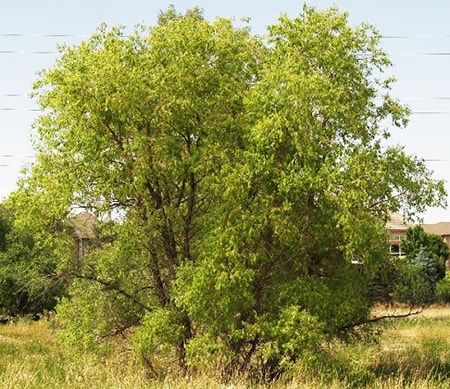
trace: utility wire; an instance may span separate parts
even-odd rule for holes
[[[38,108],[19,108],[3,107],[5,108],[0,108],[0,111],[19,112],[41,112],[42,110]]]
[[[68,34],[61,34],[41,33],[18,33],[12,32],[14,33],[0,33],[1,38],[2,37],[50,37],[54,38],[69,37],[86,37],[86,35]]]
[[[92,35],[78,34],[56,33],[31,33],[9,32],[0,32],[0,38],[28,38],[26,39],[35,38],[70,38],[83,39],[88,38]],[[381,36],[381,40],[429,40],[450,39],[450,34],[434,35],[403,35],[399,34],[397,35],[385,35]],[[52,50],[38,50],[34,51],[20,50],[0,50],[0,54],[11,54],[44,55],[58,54],[58,51]],[[390,55],[401,56],[450,56],[450,52],[445,51],[443,52],[434,52],[412,53],[390,53]],[[130,36],[126,34],[122,34],[123,39]]]
[[[36,38],[64,38],[68,37],[75,38],[85,38],[91,36],[84,34],[78,34],[56,33],[31,33],[9,32],[11,33],[4,32],[0,32],[0,37],[9,37],[13,38],[17,37]],[[408,34],[404,35],[400,34],[395,34],[393,35],[382,35],[380,39],[397,39],[401,40],[406,39],[450,39],[450,34],[440,34],[436,35],[430,34],[422,34],[424,35],[416,34]],[[124,36],[129,36],[125,34]]]
[[[450,101],[450,96],[434,96],[420,97],[416,96],[406,97],[398,96],[400,97],[395,97],[399,100],[404,101]],[[28,94],[18,93],[11,93],[3,92],[3,94],[0,90],[0,97],[9,98],[23,98],[30,99],[30,96]]]
[[[21,50],[23,51],[15,50],[0,50],[0,55],[54,55],[60,53],[57,51],[48,51],[44,50],[40,51],[39,50],[35,51],[31,51]],[[392,56],[397,56],[420,57],[424,57],[428,56],[432,57],[443,56],[450,56],[450,52],[422,52],[416,53],[390,52],[389,55]]]
[[[411,101],[450,101],[450,96],[440,96],[420,97],[416,97],[412,96],[414,97],[396,97],[400,100]],[[21,98],[25,98],[29,99],[31,97],[30,96],[26,94],[12,93],[1,93],[0,91],[0,97],[11,98],[17,98],[15,97]]]
[[[32,33],[10,32],[0,32],[0,37],[7,38],[59,38],[84,38],[89,37],[89,35],[58,33]],[[440,35],[383,35],[380,39],[391,40],[412,40],[435,39],[450,39],[450,34],[444,34]],[[0,55],[15,54],[38,55],[47,55],[58,54],[58,52],[53,50],[36,50],[32,51],[22,50],[0,50]],[[450,56],[450,51],[441,51],[443,52],[401,53],[389,53],[389,55],[396,56],[420,56],[443,57]],[[10,111],[17,112],[40,112],[42,109],[35,108],[0,107],[0,111],[6,112]],[[441,97],[418,98],[413,97],[409,98],[400,98],[400,100],[434,101],[437,100],[450,100],[450,96],[439,96]],[[412,114],[417,115],[443,115],[450,114],[450,111],[413,111]],[[29,97],[22,94],[14,93],[5,93],[0,96],[2,97]],[[123,37],[127,37],[127,35],[123,35]]]
[[[42,110],[38,108],[0,108],[0,112],[29,112],[42,112]],[[411,111],[411,115],[445,115],[450,114],[450,111]]]

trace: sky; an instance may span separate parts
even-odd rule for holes
[[[131,32],[136,24],[155,25],[159,11],[164,10],[172,3],[179,13],[196,6],[203,8],[206,19],[213,20],[218,17],[234,18],[237,24],[243,18],[249,18],[253,34],[264,35],[267,25],[276,23],[281,12],[295,18],[300,12],[304,1],[282,0],[185,0],[80,0],[65,2],[58,0],[15,0],[3,5],[0,15],[0,201],[5,198],[15,189],[21,168],[32,162],[34,153],[31,142],[32,125],[39,113],[38,107],[29,95],[39,70],[52,67],[58,56],[57,46],[61,44],[75,45],[90,36],[102,22],[110,26],[123,25]],[[393,64],[388,73],[396,76],[397,80],[391,95],[410,107],[412,112],[407,129],[394,129],[389,143],[403,145],[407,152],[424,159],[436,178],[447,180],[446,188],[450,194],[450,76],[448,72],[450,68],[450,1],[446,0],[311,0],[306,3],[319,9],[325,9],[335,5],[343,12],[348,12],[350,25],[356,26],[364,21],[374,25],[383,37],[381,45],[388,53]],[[423,216],[425,224],[450,220],[450,209],[429,209]]]

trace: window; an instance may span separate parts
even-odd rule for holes
[[[389,237],[389,241],[398,241],[398,242],[402,241],[406,239],[406,235],[390,235]]]
[[[392,245],[390,245],[390,254],[393,255],[399,255],[400,253],[400,245],[394,244]]]
[[[399,244],[391,244],[390,247],[390,254],[394,256],[403,257],[404,255],[403,250],[402,252],[401,245]]]

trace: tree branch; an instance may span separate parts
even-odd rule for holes
[[[408,317],[417,315],[423,312],[423,309],[418,310],[413,312],[411,311],[401,314],[390,314],[374,317],[367,320],[348,324],[340,328],[339,327],[339,331],[343,331],[350,330],[354,328],[362,325],[365,324],[378,322],[383,320],[392,319],[396,319]]]
[[[147,311],[152,311],[152,309],[130,294],[124,290],[114,285],[103,280],[99,276],[95,276],[76,274],[72,273],[71,276],[79,279],[83,279],[96,282],[100,284],[105,287],[105,289],[114,291],[125,297],[134,303]]]

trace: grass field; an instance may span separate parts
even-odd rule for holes
[[[323,369],[322,374],[300,370],[290,381],[272,383],[269,388],[342,388],[346,387],[395,388],[450,388],[450,312],[450,307],[434,307],[412,317],[381,324],[383,331],[379,342],[364,342],[348,344],[339,343],[326,345],[327,352],[338,362]],[[252,384],[242,378],[224,384],[212,377],[202,375],[189,379],[177,377],[158,379],[149,377],[143,367],[133,359],[132,354],[125,350],[118,350],[108,355],[96,355],[89,353],[79,353],[62,346],[49,324],[44,321],[36,322],[23,321],[0,326],[0,388],[110,388],[218,388],[223,389],[264,387],[260,385]]]

